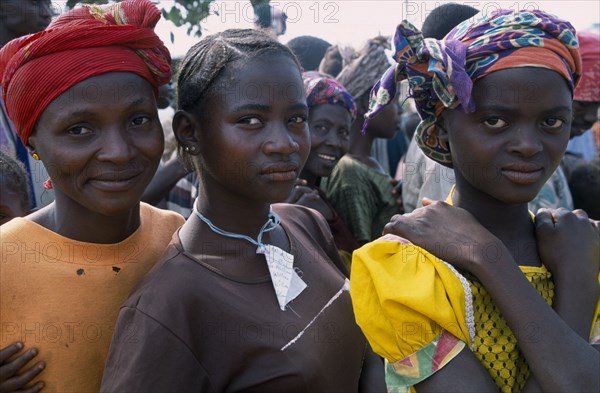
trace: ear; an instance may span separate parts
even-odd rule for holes
[[[199,154],[202,143],[201,138],[202,134],[200,131],[200,123],[196,117],[191,112],[180,110],[175,113],[172,123],[173,132],[178,142],[183,148],[187,152],[193,155]]]

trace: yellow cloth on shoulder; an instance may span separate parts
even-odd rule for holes
[[[354,251],[352,266],[350,290],[357,322],[375,351],[392,363],[411,355],[418,348],[431,341],[445,330],[470,346],[471,338],[467,327],[465,289],[459,278],[448,265],[435,256],[397,236],[387,235]]]

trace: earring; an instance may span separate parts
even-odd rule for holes
[[[196,146],[194,145],[190,146],[186,146],[185,149],[186,152],[194,153],[196,150]]]
[[[32,158],[37,161],[41,159],[40,158],[38,154],[34,152],[32,153],[31,154]]]

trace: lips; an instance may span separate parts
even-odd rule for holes
[[[542,178],[544,171],[543,166],[537,164],[527,163],[517,163],[513,164],[510,164],[501,168],[502,175],[510,181],[517,184],[522,185],[528,185],[536,183]]]
[[[260,174],[269,178],[274,181],[286,181],[295,180],[299,173],[299,165],[295,163],[277,163],[273,164],[269,164],[265,166],[261,169]]]
[[[138,177],[143,172],[127,170],[129,171],[113,171],[100,173],[89,179],[88,182],[92,184],[96,187],[108,191],[122,191],[128,189],[136,182]]]

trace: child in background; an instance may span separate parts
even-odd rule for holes
[[[370,350],[354,319],[344,269],[326,221],[313,210],[298,205],[272,204],[288,198],[309,154],[308,111],[299,64],[289,49],[264,32],[236,29],[206,37],[190,49],[182,62],[178,83],[178,111],[173,119],[174,131],[185,160],[192,161],[199,178],[200,196],[189,219],[177,233],[162,259],[137,287],[121,309],[105,370],[101,392],[141,391],[204,392],[244,391],[310,392],[325,391],[385,391],[382,362]]]
[[[138,281],[160,257],[176,229],[184,222],[181,216],[140,203],[142,193],[154,175],[163,151],[163,136],[156,106],[158,86],[169,81],[171,74],[169,52],[153,29],[160,18],[160,10],[148,0],[127,0],[114,5],[81,7],[59,16],[45,31],[11,41],[0,50],[0,71],[6,108],[24,145],[34,159],[43,162],[50,174],[55,193],[54,202],[23,218],[16,218],[1,227],[0,302],[0,391],[38,391],[42,388],[52,392],[93,392],[99,390],[102,373],[119,307]]]
[[[390,105],[372,121],[363,133],[364,115],[368,109],[370,89],[390,66],[385,50],[389,44],[385,37],[376,37],[368,42],[359,57],[355,59],[340,72],[337,79],[354,97],[357,107],[357,115],[351,129],[348,153],[337,164],[327,182],[326,193],[332,204],[355,238],[360,246],[379,237],[384,226],[394,214],[401,213],[395,196],[393,179],[389,174],[387,150],[387,140],[383,145],[385,154],[378,157],[374,154],[373,147],[378,139],[391,139],[398,131],[398,111],[396,105]]]
[[[358,322],[376,351],[388,360],[386,378],[392,392],[411,386],[418,391],[599,391],[598,367],[600,354],[593,346],[598,343],[598,330],[592,328],[598,321],[600,239],[584,211],[543,210],[534,217],[527,206],[559,164],[569,139],[573,90],[582,72],[575,31],[569,23],[541,11],[498,11],[461,23],[441,41],[426,39],[406,20],[397,27],[394,57],[398,63],[374,90],[371,116],[386,105],[399,79],[408,79],[422,119],[416,132],[419,145],[430,158],[454,168],[457,183],[445,202],[424,201],[425,207],[395,218],[386,227],[387,235],[354,252],[351,291]]]
[[[286,202],[299,204],[319,211],[327,221],[331,230],[337,248],[348,271],[350,270],[351,254],[359,246],[354,237],[329,201],[323,190],[319,187],[321,179],[329,176],[337,163],[347,153],[349,142],[350,130],[356,115],[356,106],[352,97],[339,82],[328,76],[315,71],[303,72],[303,78],[309,112],[308,125],[311,136],[311,149],[306,163],[300,175],[301,183],[295,186]]]
[[[26,216],[29,212],[29,208],[30,204],[29,195],[28,176],[23,165],[10,157],[0,149],[0,225],[7,223],[13,218]]]

